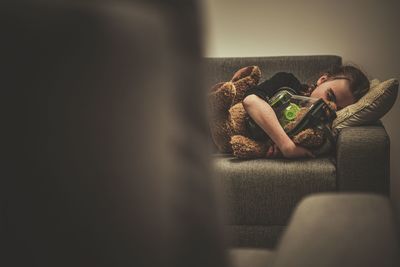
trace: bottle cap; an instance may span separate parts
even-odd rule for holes
[[[288,120],[294,120],[296,118],[297,114],[300,110],[300,107],[297,105],[293,103],[290,103],[286,109],[285,109],[283,113],[285,118]]]

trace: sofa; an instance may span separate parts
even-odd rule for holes
[[[226,229],[231,239],[231,245],[235,247],[274,247],[282,232],[285,228],[292,212],[301,199],[311,194],[323,192],[369,192],[389,196],[389,184],[390,180],[389,171],[389,153],[390,141],[384,127],[379,120],[370,125],[344,128],[337,135],[336,146],[330,153],[316,158],[292,160],[282,159],[269,159],[239,160],[227,154],[213,154],[213,160],[216,176],[220,183],[225,203]],[[234,72],[243,66],[256,65],[260,67],[262,75],[261,81],[270,77],[275,73],[281,71],[291,72],[303,82],[307,82],[315,80],[320,72],[333,65],[343,64],[341,57],[333,55],[313,55],[306,56],[253,57],[243,58],[206,58],[204,63],[206,67],[207,86],[223,81],[228,81]]]

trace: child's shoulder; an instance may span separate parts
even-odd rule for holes
[[[290,78],[298,80],[296,76],[292,73],[288,72],[278,72],[274,74],[271,78],[273,77],[278,78],[282,78],[289,79],[287,78],[291,79]]]

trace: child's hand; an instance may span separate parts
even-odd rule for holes
[[[282,155],[282,153],[279,148],[276,144],[272,144],[269,148],[266,155],[268,158],[272,158],[281,157]]]
[[[281,150],[282,153],[285,158],[299,158],[310,157],[314,158],[315,156],[312,152],[307,149],[297,145],[292,142],[290,143],[285,145]]]

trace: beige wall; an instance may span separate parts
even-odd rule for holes
[[[350,0],[346,1],[322,0],[294,1],[286,0],[273,1],[241,0],[204,0],[205,42],[205,50],[206,56],[215,57],[225,57],[295,55],[326,54],[341,55],[345,63],[349,61],[360,66],[371,78],[386,79],[394,77],[400,80],[400,32],[399,27],[400,1],[377,0],[361,1]],[[400,115],[400,100],[398,100],[390,112],[384,117],[383,121],[391,139],[391,168],[392,194],[398,204],[398,209],[400,213],[400,147],[400,131],[399,127]]]

